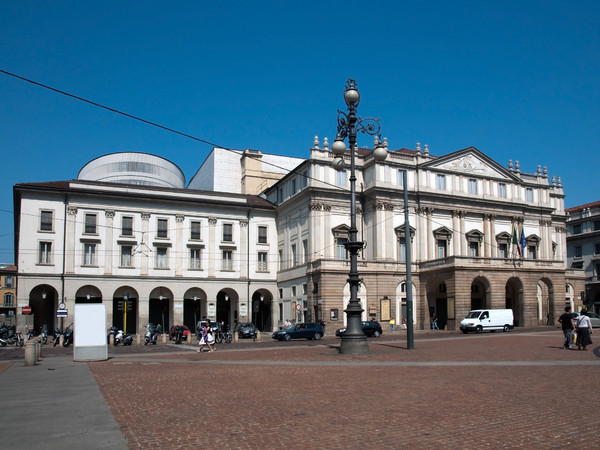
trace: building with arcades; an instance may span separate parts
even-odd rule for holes
[[[316,137],[308,159],[303,160],[245,151],[225,155],[226,149],[214,149],[186,189],[182,171],[168,160],[143,153],[118,153],[105,155],[86,164],[76,180],[40,183],[22,183],[14,186],[15,246],[18,279],[17,306],[32,306],[34,328],[61,326],[55,312],[62,302],[70,314],[76,303],[104,303],[108,323],[142,335],[147,322],[161,323],[165,329],[177,323],[193,328],[197,320],[204,317],[230,324],[252,321],[263,331],[274,331],[286,321],[326,321],[328,334],[344,324],[350,293],[348,283],[349,260],[345,244],[349,240],[350,204],[348,170],[335,171],[327,139],[321,145]],[[375,162],[369,149],[356,150],[358,239],[366,244],[359,256],[359,293],[364,319],[375,318],[385,326],[392,317],[399,325],[406,317],[406,243],[410,238],[413,303],[413,320],[417,329],[429,328],[431,315],[436,312],[443,327],[454,330],[469,310],[477,308],[512,308],[517,326],[538,326],[556,319],[566,304],[574,306],[575,294],[585,289],[584,271],[567,266],[565,195],[560,179],[540,167],[533,173],[522,172],[517,160],[505,168],[474,147],[436,156],[418,145],[415,149],[392,150],[384,162]],[[404,189],[408,197],[408,225],[405,221]]]
[[[469,310],[479,308],[511,308],[518,326],[537,326],[556,319],[566,304],[573,304],[573,293],[582,290],[584,281],[580,271],[566,269],[566,219],[563,187],[559,176],[550,177],[545,166],[532,174],[521,172],[518,160],[504,168],[473,146],[437,157],[417,144],[416,150],[402,149],[389,152],[386,161],[376,163],[370,150],[358,148],[356,154],[357,217],[358,237],[366,246],[359,256],[358,268],[361,281],[358,294],[363,310],[363,321],[373,317],[384,323],[393,318],[399,324],[406,318],[406,240],[410,239],[414,323],[417,329],[430,328],[430,316],[436,311],[443,328],[456,329]],[[277,207],[278,286],[283,319],[290,317],[299,320],[326,320],[330,332],[346,323],[344,311],[350,298],[348,281],[349,261],[345,245],[349,238],[350,211],[349,170],[336,171],[332,165],[334,157],[325,138],[322,148],[316,137],[309,158],[266,191],[264,196]],[[404,219],[404,189],[408,191],[409,224]],[[350,156],[348,151],[345,157],[348,169]],[[408,182],[404,187],[404,171]]]
[[[18,306],[31,306],[35,329],[47,324],[50,330],[61,325],[55,312],[63,302],[68,314],[64,327],[73,321],[72,313],[76,303],[103,303],[106,307],[108,324],[142,335],[148,322],[160,324],[166,329],[175,324],[183,324],[194,330],[196,322],[202,318],[223,321],[231,326],[238,322],[256,322],[261,330],[272,330],[277,303],[276,224],[274,206],[259,196],[185,189],[183,172],[174,164],[159,157],[142,153],[115,153],[98,158],[85,165],[76,180],[40,183],[22,183],[14,186],[15,223],[15,257],[18,267]]]

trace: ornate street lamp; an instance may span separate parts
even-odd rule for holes
[[[345,166],[344,157],[347,149],[344,139],[348,138],[350,153],[350,187],[351,197],[350,201],[351,215],[351,221],[349,238],[345,246],[350,255],[350,269],[348,281],[350,288],[350,300],[346,309],[347,321],[346,330],[342,336],[340,348],[340,354],[364,354],[369,352],[368,343],[361,326],[361,317],[363,310],[358,300],[358,290],[360,282],[357,259],[358,252],[363,248],[364,242],[357,242],[356,209],[356,192],[355,157],[357,132],[361,132],[369,135],[376,136],[376,147],[373,151],[374,161],[384,161],[387,156],[387,151],[381,139],[379,119],[369,118],[361,118],[356,115],[360,97],[356,81],[352,79],[348,79],[345,86],[344,99],[348,108],[348,113],[338,110],[337,129],[337,135],[332,147],[332,151],[336,156],[333,166],[336,170],[343,170]]]

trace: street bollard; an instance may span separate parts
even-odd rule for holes
[[[112,333],[110,334],[109,335],[109,346],[114,346],[114,334]]]
[[[36,348],[38,344],[38,342],[27,342],[25,345],[25,366],[32,366],[36,365],[37,360],[36,355],[37,351]]]
[[[236,343],[238,342],[238,334],[239,333],[235,332],[233,334],[233,342]]]
[[[41,359],[42,349],[42,344],[41,340],[39,340],[35,342],[35,360],[36,362],[40,360]]]
[[[162,333],[162,344],[165,345],[166,345],[167,341],[167,335],[166,333]]]
[[[192,334],[191,332],[189,333],[188,334],[186,338],[186,343],[189,345],[193,344],[192,343]]]
[[[138,334],[136,334],[136,345],[139,346],[141,345],[141,336]]]
[[[261,333],[258,329],[256,332],[256,341],[259,342],[260,342],[261,338]]]

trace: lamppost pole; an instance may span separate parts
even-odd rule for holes
[[[361,326],[361,317],[363,310],[358,299],[358,291],[360,280],[358,269],[358,252],[363,249],[364,243],[357,240],[356,210],[356,174],[355,170],[356,140],[358,131],[377,137],[376,142],[376,147],[373,152],[375,161],[383,161],[387,156],[387,151],[380,138],[380,128],[379,119],[357,117],[356,113],[360,100],[360,96],[355,79],[348,79],[344,91],[344,98],[348,108],[348,114],[338,110],[338,122],[336,139],[332,146],[332,150],[336,157],[333,165],[336,170],[343,170],[345,166],[344,157],[347,149],[343,139],[348,138],[350,154],[350,212],[351,218],[349,234],[349,238],[345,245],[350,257],[350,268],[348,280],[350,291],[350,300],[345,311],[347,318],[347,326],[341,340],[340,353],[345,354],[364,354],[369,352],[368,343]]]

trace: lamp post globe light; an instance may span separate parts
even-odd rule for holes
[[[348,240],[345,246],[350,256],[350,268],[348,281],[350,288],[350,300],[347,307],[344,311],[347,316],[347,323],[346,330],[341,338],[340,353],[345,354],[364,354],[369,352],[367,339],[362,331],[361,322],[361,317],[363,310],[358,300],[358,290],[360,282],[358,270],[358,252],[363,249],[364,243],[357,241],[356,210],[356,183],[355,164],[356,142],[357,132],[375,136],[376,147],[373,151],[373,156],[376,161],[384,161],[387,156],[387,151],[381,139],[379,119],[358,117],[356,113],[360,99],[356,81],[352,79],[348,79],[345,86],[344,97],[347,107],[348,113],[338,110],[337,129],[336,138],[331,148],[335,156],[333,167],[337,170],[343,170],[345,166],[344,156],[347,150],[344,140],[348,138],[350,154],[350,205],[351,221]]]

